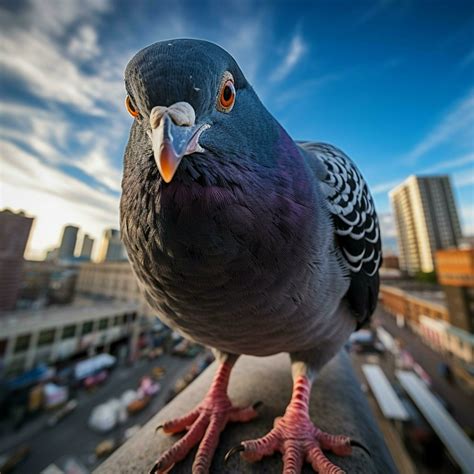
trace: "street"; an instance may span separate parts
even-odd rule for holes
[[[443,399],[449,406],[450,411],[454,419],[468,432],[474,433],[474,411],[472,408],[474,405],[474,397],[467,393],[455,383],[450,383],[438,373],[438,364],[442,362],[449,362],[446,356],[434,351],[423,342],[418,335],[414,334],[408,327],[400,328],[396,325],[395,319],[380,308],[379,307],[374,315],[374,322],[379,321],[382,325],[392,336],[401,340],[404,349],[408,350],[414,358],[417,363],[427,372],[431,379],[432,383],[431,389]]]
[[[31,450],[27,458],[13,472],[20,474],[39,472],[47,466],[60,458],[74,456],[91,470],[103,461],[95,458],[94,451],[97,444],[103,440],[112,438],[117,440],[122,439],[124,433],[127,428],[137,424],[142,425],[164,406],[170,390],[174,385],[177,379],[189,370],[195,359],[186,359],[168,355],[163,355],[153,361],[143,360],[137,361],[133,367],[117,367],[106,382],[92,393],[80,389],[77,395],[78,407],[54,428],[48,428],[45,424],[47,417],[44,416],[27,424],[18,432],[0,437],[1,453],[9,450],[15,446],[25,443],[29,445]],[[130,416],[124,424],[120,425],[107,433],[98,433],[89,428],[87,423],[92,410],[96,406],[114,397],[119,397],[126,389],[136,389],[142,376],[149,374],[152,368],[158,366],[166,368],[166,374],[159,382],[161,386],[161,390],[144,410],[137,414]]]

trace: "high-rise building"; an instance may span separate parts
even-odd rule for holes
[[[14,310],[22,281],[24,260],[23,255],[25,250],[34,218],[26,216],[23,212],[15,213],[9,210],[4,210],[0,212],[0,311]]]
[[[91,258],[94,243],[94,239],[93,239],[87,234],[85,234],[83,238],[81,251],[80,256],[82,259],[86,260],[90,260]]]
[[[438,249],[456,246],[461,238],[461,229],[449,176],[433,176],[427,177],[411,176],[390,192],[390,196],[394,213],[398,236],[400,264],[400,269],[412,274],[419,272],[433,272],[435,268],[435,254]]]
[[[105,229],[99,253],[98,260],[99,262],[103,262],[122,261],[127,259],[125,249],[121,240],[120,231],[116,229]]]
[[[77,226],[69,225],[64,227],[61,242],[59,249],[58,258],[61,260],[66,260],[73,259],[77,240],[77,236],[79,228]]]

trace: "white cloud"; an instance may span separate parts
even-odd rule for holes
[[[383,182],[370,187],[371,194],[373,195],[382,194],[386,193],[395,187],[403,181],[399,179],[397,180],[392,180],[387,182]]]
[[[116,119],[112,123],[107,122],[100,126],[79,131],[60,110],[48,110],[10,102],[0,103],[0,116],[8,117],[9,121],[0,131],[0,136],[5,142],[21,144],[23,149],[29,149],[44,162],[56,165],[75,166],[94,179],[113,191],[120,191],[121,171],[120,166],[112,160],[113,153],[117,151],[113,146],[120,138],[126,136],[129,124],[127,120]],[[84,151],[71,153],[68,145],[74,140],[81,144]]]
[[[473,141],[472,131],[474,130],[474,88],[469,93],[458,102],[441,120],[434,128],[431,132],[426,135],[406,156],[407,160],[413,163],[423,155],[450,140],[464,140],[467,136],[467,140],[472,147]]]
[[[460,209],[461,219],[463,231],[463,236],[470,236],[474,235],[474,203],[462,205],[461,204]]]
[[[77,161],[77,166],[84,172],[93,177],[113,191],[121,191],[121,169],[117,168],[110,159],[107,152],[110,145],[109,142],[109,138],[105,139],[100,139],[90,150],[87,154]]]
[[[110,67],[110,56],[101,61],[96,58],[93,70],[85,73],[80,67],[78,60],[89,59],[98,55],[100,51],[95,24],[100,17],[96,14],[106,12],[109,1],[64,2],[60,1],[41,2],[37,0],[29,3],[28,7],[14,13],[1,9],[0,34],[0,64],[3,74],[11,76],[25,85],[32,95],[40,97],[53,103],[66,104],[87,115],[104,116],[109,109],[116,110],[123,92],[121,71],[125,65],[121,56],[114,57],[113,61],[121,63],[119,67]]]
[[[453,176],[453,183],[456,188],[462,188],[467,186],[474,185],[474,170],[472,169],[468,171],[468,172],[464,171],[456,173]],[[473,197],[474,199],[474,194]]]
[[[341,72],[342,73],[328,73],[315,78],[298,82],[294,85],[280,93],[279,92],[273,100],[276,107],[283,108],[292,101],[299,101],[301,98],[301,90],[311,90],[313,93],[328,84],[339,81],[345,77],[345,73]]]
[[[470,164],[474,164],[474,153],[469,153],[457,158],[445,160],[427,168],[422,171],[423,174],[427,174],[436,173],[448,169],[452,169],[464,166]]]
[[[378,215],[381,233],[384,238],[393,238],[397,236],[397,233],[394,218],[392,212],[387,212],[383,213],[379,213]]]
[[[452,159],[445,160],[429,167],[419,170],[414,174],[423,175],[432,174],[449,171],[452,171],[457,168],[465,167],[466,165],[474,165],[474,153],[468,153],[468,154]],[[462,187],[472,183],[474,179],[474,169],[472,166],[462,172],[458,172],[453,175],[455,187]],[[370,187],[372,195],[383,194],[388,192],[402,182],[402,179],[398,179],[380,183]]]
[[[276,82],[282,80],[288,76],[296,66],[300,59],[301,59],[307,48],[307,47],[299,33],[298,33],[293,36],[287,52],[281,63],[279,64],[270,77],[271,80]]]
[[[82,25],[78,30],[77,35],[73,37],[69,43],[68,50],[72,56],[81,60],[88,60],[99,55],[100,51],[97,40],[98,40],[98,36],[96,30],[89,25]]]

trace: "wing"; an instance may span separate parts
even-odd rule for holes
[[[331,215],[333,219],[337,243],[350,271],[351,282],[346,297],[360,326],[369,320],[376,307],[379,288],[379,269],[382,262],[382,254],[380,233],[378,220],[373,200],[367,185],[356,165],[341,151],[330,145],[318,143],[299,143],[301,147],[308,152],[308,163],[317,175]]]

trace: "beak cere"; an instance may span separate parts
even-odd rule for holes
[[[204,151],[199,145],[198,140],[199,136],[209,125],[205,125],[198,127],[195,124],[195,113],[193,107],[189,104],[185,102],[178,102],[169,107],[164,107],[158,106],[153,108],[150,115],[150,119],[151,131],[149,135],[152,141],[154,158],[161,176],[163,180],[167,183],[171,182],[177,170],[183,156],[198,152]]]

